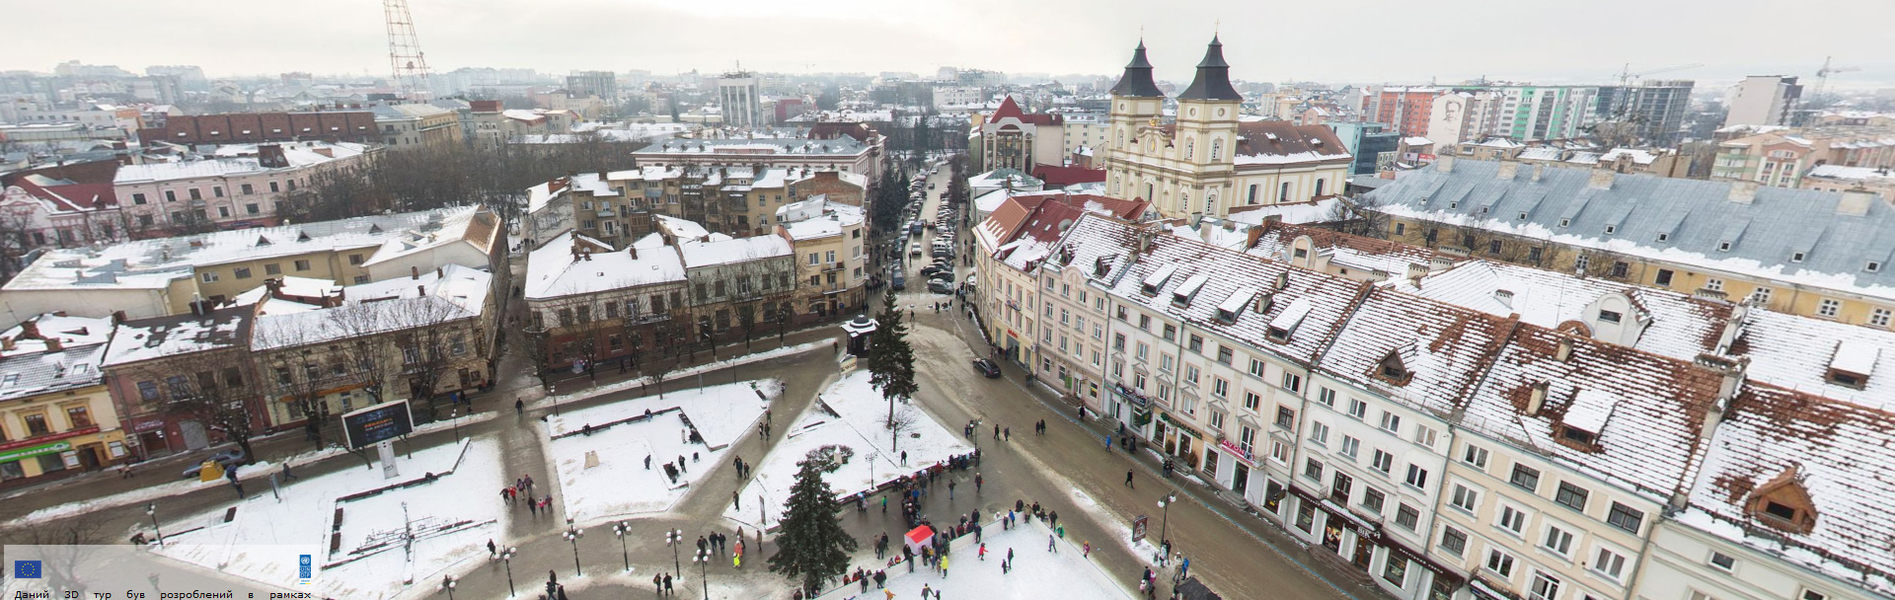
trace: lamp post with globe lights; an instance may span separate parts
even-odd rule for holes
[[[681,564],[678,552],[678,547],[682,542],[683,538],[681,529],[675,529],[666,532],[666,545],[670,546],[674,552],[674,574],[681,579]]]
[[[156,512],[156,506],[154,501],[147,505],[146,513],[150,518],[153,524],[155,533],[158,541],[161,547],[165,547],[164,537],[161,530]]]
[[[499,558],[504,562],[509,588],[509,598],[517,594],[513,577],[511,573],[511,560],[517,553],[517,547],[509,547],[499,552]]]
[[[630,571],[629,562],[629,557],[625,539],[626,534],[630,532],[630,528],[629,523],[622,521],[613,525],[613,532],[621,542],[622,556],[625,563],[625,568],[628,573]]]
[[[704,599],[709,600],[708,589],[708,581],[706,573],[706,568],[712,556],[708,549],[699,549],[694,557],[694,562],[700,566],[700,578],[703,582]]]
[[[583,576],[577,545],[578,540],[583,537],[584,531],[572,525],[572,520],[568,518],[568,529],[562,533],[562,537],[572,545],[575,562],[575,570],[576,576]]]
[[[1175,492],[1167,495],[1167,497],[1158,501],[1158,505],[1163,511],[1161,518],[1161,538],[1160,548],[1166,548],[1168,541],[1168,507],[1178,501]]]
[[[446,592],[450,600],[452,600],[454,596],[453,592],[456,585],[456,580],[450,575],[445,575],[440,587]]]

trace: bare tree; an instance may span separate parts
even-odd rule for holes
[[[1382,201],[1368,196],[1340,197],[1324,217],[1325,224],[1336,231],[1348,234],[1381,239],[1387,236],[1389,221],[1388,215],[1380,209]]]
[[[30,522],[0,533],[0,537],[7,546],[37,546],[41,562],[42,578],[57,597],[66,597],[60,593],[71,593],[71,597],[89,597],[87,584],[82,580],[80,569],[93,564],[91,560],[109,540],[105,531],[105,519],[77,517],[56,521],[42,521]]]
[[[249,361],[237,360],[226,362],[206,356],[216,362],[212,364],[197,364],[199,370],[192,374],[180,361],[156,361],[130,370],[129,377],[135,380],[153,382],[160,396],[145,401],[163,403],[161,410],[167,414],[201,423],[220,433],[243,450],[246,462],[254,461],[256,456],[250,440],[257,434],[252,425],[260,422],[264,410],[257,389],[260,382],[251,370]]]

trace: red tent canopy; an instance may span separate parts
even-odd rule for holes
[[[930,545],[934,532],[929,526],[919,526],[905,534],[905,541],[910,550],[916,554],[920,554],[922,547]]]

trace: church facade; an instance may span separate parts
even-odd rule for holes
[[[1231,83],[1220,40],[1213,38],[1190,86],[1176,97],[1175,114],[1165,115],[1166,95],[1156,86],[1142,41],[1110,94],[1109,129],[1111,138],[1104,152],[1109,196],[1146,200],[1165,218],[1222,217],[1243,206],[1303,202],[1342,193],[1352,157],[1332,131],[1321,125],[1298,126],[1286,121],[1265,121],[1239,115],[1243,97]]]

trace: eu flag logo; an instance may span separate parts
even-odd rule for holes
[[[16,560],[14,563],[14,577],[22,579],[37,579],[42,578],[42,563],[38,560]]]

